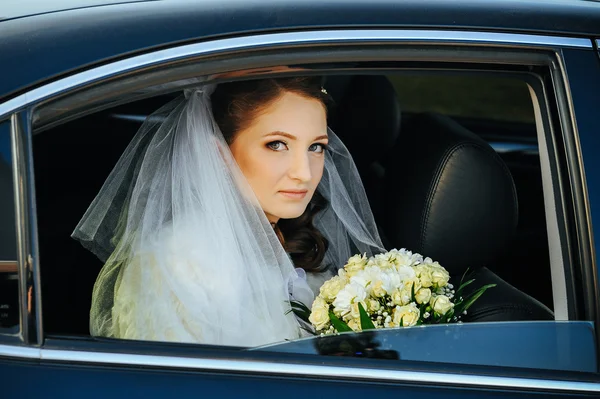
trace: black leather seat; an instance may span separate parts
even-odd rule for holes
[[[475,283],[470,285],[474,288],[494,282],[497,286],[487,291],[471,309],[468,319],[474,321],[525,320],[552,320],[554,315],[547,307],[535,299],[511,286],[487,268],[497,257],[511,249],[507,246],[514,233],[518,217],[518,203],[512,176],[503,161],[487,143],[449,118],[438,114],[423,114],[402,125],[402,133],[396,143],[393,154],[385,165],[384,230],[392,247],[405,247],[437,260],[446,268],[457,284],[467,268],[474,273]]]

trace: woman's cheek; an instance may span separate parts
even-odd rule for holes
[[[318,161],[313,163],[313,168],[312,172],[313,180],[315,187],[319,184],[323,174],[324,168],[324,159],[325,158],[321,157],[317,160]]]

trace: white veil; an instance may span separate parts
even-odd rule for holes
[[[105,262],[94,287],[90,320],[90,333],[95,336],[163,341],[189,342],[243,346],[254,346],[300,337],[300,324],[290,310],[290,295],[310,307],[313,297],[312,291],[302,278],[303,271],[294,267],[232,155],[212,115],[210,96],[216,86],[208,85],[191,90],[149,116],[129,145],[74,231],[72,236]],[[330,243],[321,279],[309,273],[315,285],[340,268],[353,253],[382,250],[382,245],[356,168],[346,148],[330,130],[323,177],[318,188],[329,204],[316,216],[315,225]]]

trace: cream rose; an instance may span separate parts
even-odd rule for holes
[[[319,295],[314,300],[311,308],[313,309],[321,307],[328,308],[329,306],[329,305],[325,299]]]
[[[425,265],[419,265],[414,268],[417,275],[421,283],[421,286],[427,288],[432,286],[433,284],[432,270],[429,266]]]
[[[407,281],[406,281],[403,286],[401,290],[402,298],[402,303],[399,304],[401,305],[405,305],[412,301],[412,294],[414,289],[415,295],[421,287],[420,283],[417,278],[413,280]]]
[[[357,332],[362,331],[360,323],[357,319],[353,319],[347,322],[347,323],[350,328],[354,331]]]
[[[377,312],[381,307],[379,301],[373,299],[369,299],[368,302],[368,308],[370,312]]]
[[[431,305],[432,305],[434,311],[441,315],[444,315],[454,307],[454,305],[447,296],[443,295],[439,295],[437,296],[430,301],[432,301]]]
[[[349,315],[350,318],[356,319],[360,319],[360,315],[359,304],[360,303],[365,311],[367,310],[367,304],[363,301],[359,301],[352,303],[351,308]]]
[[[394,290],[390,296],[391,298],[392,303],[393,303],[396,305],[402,305],[402,293],[400,290],[396,289],[397,290]]]
[[[325,300],[332,301],[336,298],[337,294],[345,287],[348,282],[346,278],[339,276],[335,276],[327,281],[321,286],[320,290],[320,294]]]
[[[329,318],[329,312],[327,307],[314,307],[314,305],[308,320],[314,325],[317,331],[322,330],[328,327],[330,321]]]
[[[351,257],[348,261],[344,268],[348,276],[351,277],[357,273],[361,270],[363,270],[367,263],[366,255],[357,254]]]
[[[438,287],[443,287],[447,285],[449,281],[450,277],[448,272],[442,267],[438,265],[438,267],[433,268],[433,270],[431,274],[431,277],[432,283]]]
[[[394,309],[393,316],[393,322],[399,326],[401,325],[405,327],[410,326],[416,325],[418,321],[420,316],[420,311],[413,302],[411,304],[403,306],[398,306]]]
[[[415,292],[415,298],[418,304],[428,303],[430,301],[431,297],[431,290],[428,288],[422,288]]]
[[[372,286],[371,290],[372,294],[376,297],[382,297],[386,295],[387,293],[381,280],[375,282]]]

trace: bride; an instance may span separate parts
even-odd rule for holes
[[[253,80],[204,86],[191,89],[147,118],[74,231],[73,236],[105,262],[94,287],[90,321],[91,335],[129,339],[201,343],[222,345],[253,346],[299,338],[302,334],[301,322],[291,312],[290,299],[301,301],[309,307],[322,282],[331,277],[355,253],[382,251],[382,245],[356,168],[346,148],[327,126],[327,94],[316,77]]]

